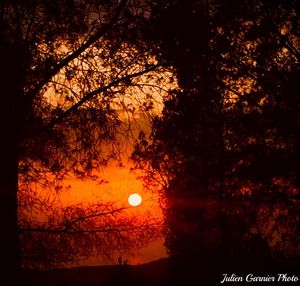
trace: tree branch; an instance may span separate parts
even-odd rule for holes
[[[42,128],[38,130],[36,130],[32,133],[25,137],[26,138],[34,137],[35,136],[39,134],[47,131],[52,128],[61,121],[73,112],[75,111],[86,102],[91,99],[95,96],[103,92],[108,90],[113,87],[118,85],[120,83],[128,81],[134,78],[154,70],[160,65],[156,64],[158,65],[152,65],[150,66],[146,69],[145,70],[130,74],[125,76],[121,78],[116,79],[112,81],[108,84],[102,87],[100,87],[88,93],[81,99],[76,103],[66,110],[59,116],[55,118],[48,124]]]
[[[94,218],[107,215],[111,215],[113,214],[121,211],[126,209],[128,208],[122,207],[124,208],[119,208],[111,211],[99,213],[95,213],[93,214],[80,217],[77,218],[73,220],[68,221],[68,227],[70,227],[75,224],[79,221],[82,221],[87,219]]]
[[[158,225],[158,223],[146,224],[148,223],[143,223],[143,224],[136,226],[132,227],[116,228],[105,228],[85,229],[73,229],[59,228],[55,229],[38,227],[26,228],[21,228],[19,229],[20,233],[29,232],[41,233],[58,234],[70,234],[91,233],[97,233],[118,232],[126,232],[135,230],[140,229],[144,227],[146,227]]]
[[[35,87],[28,91],[28,92],[25,97],[29,97],[29,100],[32,100],[33,98],[44,85],[48,83],[50,79],[60,71],[60,70],[77,57],[93,44],[102,37],[110,30],[117,20],[126,4],[128,0],[122,0],[117,10],[113,16],[112,17],[109,23],[100,27],[98,31],[97,31],[83,44],[76,50],[54,66],[49,72]]]

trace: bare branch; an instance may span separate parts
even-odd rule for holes
[[[116,86],[120,83],[129,81],[131,79],[139,76],[154,70],[161,65],[156,64],[158,65],[151,65],[147,68],[145,70],[130,74],[112,81],[108,84],[102,87],[100,87],[88,93],[81,99],[80,100],[65,111],[59,116],[55,118],[48,124],[41,129],[37,130],[36,130],[27,136],[27,138],[33,137],[43,132],[45,132],[52,128],[73,112],[75,111],[86,102],[91,99],[95,96]]]
[[[55,75],[64,67],[69,63],[76,58],[103,36],[111,29],[119,17],[125,6],[127,2],[127,0],[122,0],[118,8],[108,24],[101,26],[98,31],[95,32],[88,40],[72,53],[65,58],[54,66],[45,76],[33,89],[29,90],[27,94],[25,95],[31,99],[41,90],[44,85],[48,83],[51,78]]]

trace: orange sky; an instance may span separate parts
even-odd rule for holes
[[[143,218],[150,214],[153,218],[158,218],[163,224],[163,215],[162,210],[159,204],[159,196],[143,187],[142,184],[130,170],[131,165],[127,161],[133,147],[132,138],[122,152],[122,156],[125,162],[125,167],[120,167],[116,164],[111,164],[107,167],[103,167],[99,172],[100,177],[108,182],[100,185],[91,180],[87,180],[81,181],[71,177],[63,182],[71,186],[70,191],[60,193],[60,200],[63,206],[81,203],[98,202],[98,201],[115,203],[116,207],[128,207],[127,213]],[[120,119],[126,123],[130,124],[132,134],[137,135],[141,128],[148,133],[150,128],[150,120],[153,115],[160,114],[163,107],[163,98],[170,96],[168,91],[178,87],[177,81],[171,71],[162,69],[157,72],[151,72],[134,79],[133,81],[137,86],[129,86],[120,93],[115,93],[115,99],[110,103],[114,109],[118,112]],[[56,84],[67,87],[65,93],[74,98],[75,102],[79,99],[72,94],[71,90],[79,94],[81,93],[76,81],[68,80],[63,71],[60,72],[48,86],[44,96],[47,102],[55,106],[60,105],[65,108],[69,107],[61,95],[55,93],[55,88]],[[163,244],[163,237],[142,250],[135,250],[133,255],[123,258],[128,260],[128,263],[142,263],[157,259],[166,256],[166,250]],[[99,57],[95,56],[94,60],[94,66],[97,72],[102,72],[106,77],[110,75],[110,67],[107,67]],[[132,207],[127,203],[128,196],[133,193],[137,193],[141,195],[143,199],[143,203],[137,207]],[[136,50],[132,47],[124,44],[124,47],[119,52],[121,56],[128,57],[127,50]],[[134,64],[126,69],[128,74],[140,69],[139,65]],[[153,108],[145,112],[140,108],[149,103],[150,100],[153,104]],[[98,264],[99,259],[93,258],[86,262],[86,264]],[[156,59],[149,55],[145,60],[152,64],[156,62]],[[70,64],[76,67],[80,62],[80,58]],[[66,48],[62,46],[62,50],[57,52],[65,52]],[[95,55],[100,53],[96,50]]]
[[[126,163],[125,167],[121,167],[111,164],[100,172],[101,177],[108,182],[101,185],[91,180],[86,180],[82,181],[75,179],[64,180],[66,184],[71,186],[70,190],[66,192],[62,192],[60,196],[61,202],[64,206],[80,203],[85,203],[101,201],[106,202],[112,202],[116,204],[116,207],[128,207],[129,214],[136,215],[141,218],[146,217],[159,219],[163,224],[163,214],[159,202],[159,195],[152,192],[143,187],[142,182],[138,180],[134,174],[130,170],[130,165]],[[132,249],[130,254],[122,256],[122,259],[131,264],[140,264],[149,262],[167,256],[166,248],[164,246],[164,238],[162,237],[141,249]],[[102,257],[91,257],[91,258],[80,263],[80,265],[88,265],[111,264],[118,263],[118,257],[104,260]],[[128,204],[128,196],[133,193],[137,193],[142,196],[143,200],[142,204],[136,207],[133,207]]]

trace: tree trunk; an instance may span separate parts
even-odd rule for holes
[[[19,114],[18,109],[18,105],[21,89],[21,57],[17,48],[13,45],[1,42],[0,45],[0,59],[1,67],[0,86],[1,100],[0,123],[1,145],[0,149],[1,155],[0,172],[1,176],[0,181],[0,223],[1,227],[0,244],[0,273],[0,285],[18,285],[20,265],[18,224],[17,215],[18,165],[18,134],[19,124],[18,120]]]

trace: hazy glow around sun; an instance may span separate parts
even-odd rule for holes
[[[131,194],[128,198],[128,203],[132,206],[139,206],[142,202],[142,198],[139,194],[135,193]]]

